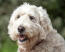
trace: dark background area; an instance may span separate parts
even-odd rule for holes
[[[0,0],[0,52],[17,52],[17,47],[16,42],[12,41],[8,35],[7,30],[8,32],[7,28],[10,17],[14,9],[18,7],[20,5],[25,2],[27,2],[31,4],[38,5],[36,6],[41,6],[46,9],[47,9],[47,11],[52,22],[53,27],[58,30],[58,31],[65,39],[65,0]]]

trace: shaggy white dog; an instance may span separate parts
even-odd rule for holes
[[[45,9],[44,9],[40,6],[41,7],[34,6],[36,5],[32,5],[25,3],[16,9],[14,11],[11,17],[8,27],[8,33],[12,40],[17,40],[18,46],[18,52],[65,52],[65,43],[63,37],[57,33],[58,32],[54,29],[53,28],[51,22],[47,13]]]

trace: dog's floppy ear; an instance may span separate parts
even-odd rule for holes
[[[14,21],[14,17],[16,17],[16,14],[14,12],[11,16],[8,26],[8,33],[10,37],[12,40],[16,40],[16,36],[13,35],[13,31],[14,29],[13,25]],[[14,37],[14,38],[13,39],[13,37]]]
[[[41,39],[45,39],[47,35],[52,28],[52,25],[48,15],[46,10],[41,7],[38,7],[38,11],[40,16],[40,25],[42,28],[40,33],[40,37]]]

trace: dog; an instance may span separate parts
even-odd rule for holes
[[[64,39],[53,27],[50,19],[45,8],[44,10],[41,6],[37,7],[37,6],[26,3],[24,3],[24,4],[15,9],[12,14],[9,22],[8,29],[8,33],[11,39],[15,41],[17,41],[18,48],[17,52],[65,52],[65,43]]]

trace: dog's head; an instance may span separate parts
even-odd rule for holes
[[[51,23],[48,15],[46,11],[46,10],[41,7],[38,7],[34,5],[30,5],[26,3],[22,5],[16,9],[14,11],[11,17],[8,27],[8,33],[10,36],[12,40],[20,40],[22,42],[29,40],[33,37],[37,37],[37,40],[40,40],[45,39],[48,33],[52,28],[52,24]]]

